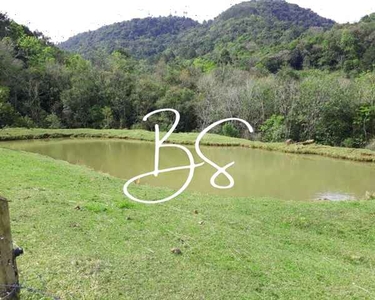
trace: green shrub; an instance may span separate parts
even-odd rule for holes
[[[13,108],[9,103],[0,101],[0,128],[4,128],[2,127],[13,125],[15,121],[17,118],[17,114]]]
[[[222,134],[229,137],[236,137],[234,138],[240,137],[240,133],[238,129],[232,124],[231,123],[227,123],[223,125],[222,130]]]
[[[366,149],[368,149],[374,151],[375,151],[375,139],[371,141],[366,147]]]
[[[342,146],[348,148],[354,148],[355,146],[355,140],[352,138],[348,138],[346,139],[342,142]]]
[[[262,140],[266,142],[279,142],[285,139],[285,127],[284,122],[285,118],[283,116],[277,115],[272,115],[269,119],[265,121],[263,125],[259,128],[262,133]]]
[[[21,117],[17,120],[16,125],[18,127],[29,128],[33,128],[37,127],[35,123],[31,118],[27,116],[22,116],[24,117]]]
[[[54,113],[48,115],[45,120],[47,125],[50,129],[58,129],[62,127],[61,124],[60,118]]]

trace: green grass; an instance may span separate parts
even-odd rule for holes
[[[25,152],[0,149],[0,193],[11,201],[10,206],[14,242],[25,248],[25,254],[18,259],[21,283],[36,290],[66,299],[274,299],[375,299],[375,225],[375,201],[341,202],[296,202],[271,199],[227,198],[186,193],[174,200],[161,205],[147,206],[127,201],[122,193],[123,181],[80,166]],[[170,190],[136,185],[133,191],[138,194],[159,197],[170,194]],[[41,299],[42,295],[23,290],[21,299]],[[181,248],[182,256],[170,252],[173,247]]]
[[[365,162],[375,162],[375,152],[368,149],[356,149],[315,145],[304,146],[300,144],[287,145],[284,143],[266,143],[251,141],[243,139],[229,138],[224,136],[212,134],[207,134],[202,142],[203,145],[220,146],[237,146],[289,153],[302,154],[319,155],[334,158]],[[154,133],[142,130],[113,130],[77,129],[36,129],[14,128],[0,130],[0,141],[31,139],[62,138],[67,137],[91,137],[131,139],[149,141],[154,141]],[[184,144],[193,144],[199,133],[176,133],[171,136],[169,142]]]

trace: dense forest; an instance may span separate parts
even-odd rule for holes
[[[100,50],[108,54],[120,49],[125,50],[134,57],[139,59],[148,58],[159,55],[165,51],[169,46],[175,42],[180,33],[189,29],[198,27],[200,23],[188,18],[175,17],[166,17],[138,19],[114,24],[109,26],[105,26],[95,31],[88,32],[79,34],[71,38],[65,42],[59,45],[62,49],[82,54],[87,58],[95,57],[96,53]]]
[[[234,59],[245,59],[255,55],[259,56],[270,47],[291,42],[312,27],[328,29],[334,25],[333,21],[321,17],[315,13],[284,1],[264,0],[245,2],[233,6],[213,20],[200,24],[188,18],[177,17],[136,19],[103,27],[95,31],[83,33],[69,39],[59,45],[63,49],[81,54],[88,58],[92,58],[99,49],[109,54],[118,49],[125,50],[134,57],[143,59],[158,58],[168,49],[168,53],[184,59],[190,59],[204,56],[209,59],[215,60],[223,49],[229,50]]]
[[[249,137],[239,124],[226,124],[217,132],[231,136],[239,136],[266,141],[302,140],[313,139],[322,144],[350,147],[367,147],[375,149],[375,13],[354,24],[337,24],[310,11],[280,0],[254,0],[233,6],[213,20],[201,24],[188,18],[168,17],[137,19],[104,27],[92,32],[80,34],[57,46],[53,44],[44,36],[12,21],[4,14],[0,14],[0,126],[64,128],[152,128],[152,124],[142,122],[142,117],[153,109],[168,107],[177,109],[182,114],[178,131],[196,131],[219,119],[237,117],[248,120],[255,128],[256,134]],[[158,122],[165,131],[171,124],[170,115],[159,117]]]

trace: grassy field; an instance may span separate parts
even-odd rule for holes
[[[375,201],[338,202],[296,202],[271,199],[227,198],[185,193],[177,199],[161,205],[147,206],[127,201],[122,193],[123,181],[76,165],[25,152],[0,149],[0,193],[10,200],[13,240],[25,249],[25,254],[18,259],[21,283],[30,290],[23,289],[22,299],[51,299],[48,295],[68,299],[338,299],[375,299],[375,294]],[[135,185],[134,190],[137,195],[160,196],[171,194],[168,190]],[[108,131],[108,136],[117,134],[134,138],[152,138],[145,132]],[[170,249],[176,247],[183,251],[181,255],[172,254]],[[44,133],[35,129],[35,135]],[[13,137],[16,131],[9,131]]]
[[[288,145],[284,143],[266,143],[251,141],[243,139],[229,138],[224,136],[212,134],[207,134],[201,144],[216,146],[237,146],[289,153],[301,154],[320,155],[333,158],[346,159],[355,161],[370,162],[375,162],[375,151],[363,149],[356,149],[336,147],[332,147],[320,145],[313,145],[305,146],[301,144],[296,144]],[[84,129],[36,129],[14,128],[0,130],[0,141],[31,139],[35,139],[79,137],[98,137],[132,139],[148,141],[153,141],[155,138],[153,132],[141,130],[106,130]],[[193,144],[199,133],[177,133],[172,135],[168,141],[181,144]]]

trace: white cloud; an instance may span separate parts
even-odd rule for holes
[[[234,4],[242,2],[237,0],[213,0],[209,1],[195,0],[142,0],[130,1],[108,0],[104,1],[68,0],[58,2],[41,0],[2,0],[0,11],[5,12],[12,18],[18,22],[29,26],[33,30],[38,30],[51,37],[53,41],[61,41],[83,31],[94,30],[102,26],[116,22],[150,16],[171,15],[185,15],[200,21],[211,19]],[[321,15],[342,23],[358,21],[363,16],[375,11],[375,1],[371,0],[342,1],[332,0],[287,0],[289,2],[298,4],[303,7],[310,8]]]

